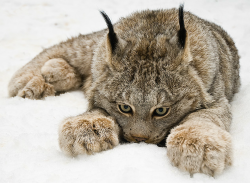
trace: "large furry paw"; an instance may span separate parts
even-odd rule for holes
[[[47,83],[49,83],[53,85],[56,91],[67,91],[72,89],[76,89],[80,87],[82,83],[81,77],[80,76],[73,67],[70,66],[64,59],[60,58],[55,58],[47,61],[41,69],[41,73]]]
[[[68,155],[75,156],[79,154],[91,154],[113,148],[119,144],[118,133],[119,130],[117,125],[114,120],[108,117],[95,115],[90,113],[90,114],[73,117],[66,119],[61,125],[59,129],[59,144],[62,151]]]
[[[220,173],[224,170],[227,165],[231,165],[231,137],[229,133],[212,123],[192,122],[187,122],[173,129],[167,139],[167,154],[172,164],[182,170],[187,171],[192,175],[194,173],[202,173],[207,174],[212,176],[216,175]]]
[[[45,83],[45,81],[42,77],[34,76],[26,85],[24,88],[18,91],[17,96],[24,97],[22,98],[36,99],[45,98],[43,97],[51,96],[55,95],[55,91],[53,86],[47,83]]]

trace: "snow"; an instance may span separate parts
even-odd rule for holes
[[[250,137],[250,104],[250,54],[249,50],[250,40],[250,26],[248,18],[250,14],[250,0],[208,0],[200,1],[196,0],[184,1],[186,9],[201,17],[221,25],[234,39],[241,55],[241,72],[242,84],[240,92],[236,95],[232,103],[233,119],[231,131],[234,149],[234,165],[215,178],[202,174],[196,174],[191,179],[188,173],[182,172],[171,165],[166,155],[166,148],[162,148],[155,145],[145,143],[120,145],[112,150],[107,151],[91,156],[80,156],[73,158],[65,156],[60,150],[58,143],[58,124],[66,117],[83,113],[87,107],[87,102],[84,96],[80,91],[70,92],[54,97],[48,97],[43,100],[30,100],[17,97],[9,98],[7,91],[8,82],[16,70],[29,61],[43,49],[80,33],[84,34],[106,28],[105,23],[97,10],[104,10],[111,18],[115,22],[121,17],[125,16],[136,10],[178,7],[183,1],[168,0],[129,0],[125,1],[111,0],[69,0],[65,1],[57,0],[38,0],[34,1],[28,0],[1,0],[0,13],[0,61],[1,65],[0,70],[0,182],[6,183],[23,182],[27,183],[58,182],[77,182],[94,183],[98,182],[109,183],[137,182],[141,183],[162,182],[219,182],[237,182],[247,183],[250,179],[250,145],[249,141]]]

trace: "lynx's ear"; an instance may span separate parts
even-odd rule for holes
[[[118,38],[115,32],[114,31],[112,23],[110,19],[104,11],[100,11],[100,12],[104,19],[108,27],[109,32],[107,36],[107,44],[109,45],[107,45],[110,52],[113,53],[116,47],[118,42]]]
[[[122,50],[126,45],[126,41],[118,37],[114,30],[112,23],[110,19],[104,11],[100,11],[100,12],[104,19],[108,27],[109,32],[108,33],[106,36],[106,45],[107,61],[110,63],[115,64],[113,63],[112,62],[112,56],[116,50],[116,52],[118,52]]]
[[[182,3],[179,8],[179,24],[180,30],[179,28],[178,34],[179,42],[183,49],[185,46],[186,38],[187,36],[187,32],[185,28],[184,19],[183,10],[184,6]]]
[[[183,10],[184,6],[182,3],[179,8],[179,26],[180,28],[178,32],[178,41],[181,46],[183,50],[182,58],[182,62],[184,62],[184,66],[187,66],[192,59],[192,57],[190,51],[190,47],[188,34],[185,28],[184,19],[184,15]]]

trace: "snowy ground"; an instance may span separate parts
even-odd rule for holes
[[[250,54],[249,50],[250,40],[250,0],[225,0],[185,1],[185,9],[190,11],[201,17],[221,25],[234,39],[241,55],[241,70],[242,86],[240,91],[236,96],[232,104],[233,114],[233,122],[231,131],[234,145],[234,163],[232,167],[224,171],[222,175],[212,178],[202,174],[196,174],[191,179],[188,174],[171,166],[166,154],[166,148],[160,148],[155,145],[141,144],[133,144],[121,145],[112,150],[91,156],[82,156],[75,158],[67,157],[60,151],[57,140],[58,125],[63,118],[79,114],[85,111],[87,106],[86,100],[81,92],[71,92],[55,97],[48,97],[44,100],[30,100],[17,97],[9,98],[7,92],[7,85],[10,78],[16,70],[29,61],[43,49],[80,33],[84,34],[106,28],[105,23],[97,10],[105,10],[115,23],[120,17],[125,16],[136,10],[178,7],[181,1],[169,0],[154,0],[150,1],[140,0],[129,0],[125,1],[112,0],[108,1],[100,0],[70,0],[66,1],[56,0],[38,0],[34,1],[28,0],[1,0],[0,11],[0,129],[0,183],[16,182],[20,183],[53,182],[83,182],[88,183],[107,182],[111,183],[136,182],[142,183],[161,182],[228,182],[241,182],[246,183],[250,181],[250,132],[250,104]]]

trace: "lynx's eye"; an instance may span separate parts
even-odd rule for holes
[[[169,107],[160,107],[162,108],[158,108],[154,110],[153,115],[153,116],[158,117],[160,117],[165,116],[169,113],[170,109]]]
[[[123,105],[118,105],[119,109],[122,113],[132,113],[132,109],[129,105],[125,105],[121,104]]]

